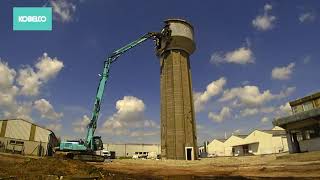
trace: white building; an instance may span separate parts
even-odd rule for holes
[[[58,141],[54,133],[50,130],[25,120],[21,119],[9,119],[7,120],[0,120],[0,151],[5,152],[11,152],[29,155],[36,155],[41,156],[48,155],[52,155],[54,146],[57,146]]]
[[[292,114],[288,116],[279,118],[274,120],[273,123],[274,125],[282,127],[286,130],[289,149],[289,153],[309,152],[314,151],[320,151],[320,92],[317,92],[299,99],[289,102],[290,106],[291,106]]]
[[[233,135],[226,139],[220,140],[222,139],[214,139],[208,146],[208,153],[213,154],[217,156],[230,156],[247,155],[251,154],[255,155],[266,154],[271,154],[284,152],[288,152],[288,146],[285,131],[280,129],[277,127],[271,130],[255,130],[248,135]]]
[[[147,155],[150,153],[161,154],[161,148],[160,144],[137,144],[131,143],[129,144],[104,144],[104,149],[111,152],[115,152],[115,156],[118,157],[131,157],[134,155]]]

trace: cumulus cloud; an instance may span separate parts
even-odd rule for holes
[[[39,91],[39,88],[42,82],[40,80],[37,75],[32,68],[28,67],[19,70],[19,75],[17,79],[18,85],[22,86],[21,87],[20,93],[23,95],[29,96],[33,96],[38,95]]]
[[[280,114],[287,115],[293,114],[292,113],[292,112],[290,104],[288,102],[283,105],[280,105],[279,110],[280,108]]]
[[[275,111],[275,108],[273,107],[260,107],[258,108],[245,108],[241,110],[240,111],[240,116],[242,117],[246,117],[255,115],[259,113],[271,113]]]
[[[269,118],[267,117],[263,117],[261,120],[262,123],[266,123],[269,122]]]
[[[52,7],[54,15],[54,19],[63,22],[71,22],[75,13],[76,9],[76,4],[69,0],[51,0],[50,3]]]
[[[73,129],[75,132],[79,132],[81,133],[86,131],[87,127],[87,126],[90,122],[90,118],[86,115],[82,115],[84,116],[80,119],[73,123],[72,122],[73,128]]]
[[[210,119],[216,122],[221,122],[227,118],[231,117],[231,109],[228,107],[223,107],[219,113],[218,114],[211,112],[209,112],[208,117]]]
[[[116,106],[117,112],[107,118],[103,125],[103,129],[100,130],[101,133],[109,133],[115,135],[124,135],[129,136],[132,131],[132,128],[136,129],[147,128],[158,128],[159,126],[155,122],[151,120],[147,120],[144,116],[145,105],[143,101],[140,99],[136,97],[132,96],[125,96],[121,99],[116,102]]]
[[[285,80],[290,79],[291,74],[292,76],[293,68],[295,67],[295,63],[291,63],[287,66],[283,67],[276,67],[272,69],[271,75],[273,79],[281,80]]]
[[[201,112],[199,111],[203,110],[204,106],[212,97],[217,95],[221,93],[223,91],[223,87],[224,87],[227,81],[225,77],[222,77],[215,81],[212,81],[208,86],[207,84],[206,90],[203,92],[195,92],[194,95],[194,101],[195,111],[197,112]]]
[[[54,120],[61,119],[59,118],[63,117],[63,113],[57,113],[54,109],[50,102],[45,99],[40,99],[34,102],[34,109],[36,109],[40,114],[42,119],[43,118]]]
[[[8,63],[1,60],[0,61],[0,118],[21,118],[29,121],[33,121],[31,115],[35,107],[39,108],[39,101],[37,106],[35,106],[33,100],[25,97],[28,96],[34,96],[39,94],[39,86],[45,83],[47,80],[52,78],[57,75],[57,74],[63,66],[63,63],[56,59],[52,59],[48,57],[46,53],[39,59],[36,65],[36,71],[31,66],[25,66],[17,70],[17,71],[9,67]],[[56,113],[53,111],[47,110],[46,115],[57,116],[55,117],[61,116],[61,113]],[[60,64],[58,68],[52,68],[54,64]],[[52,105],[48,102],[50,106],[46,106],[53,109]],[[42,109],[42,113],[46,110]]]
[[[62,124],[58,123],[51,123],[47,125],[46,124],[46,128],[47,128],[55,132],[58,131],[60,131],[62,127]]]
[[[18,85],[22,86],[21,87],[20,93],[23,95],[28,96],[34,96],[38,95],[40,86],[44,83],[53,78],[59,73],[64,66],[62,61],[61,61],[56,58],[50,58],[47,53],[45,53],[38,59],[38,61],[35,66],[36,70],[35,71],[33,67],[27,66],[19,70],[17,81]]]
[[[242,110],[241,109],[240,114],[243,118],[244,117],[255,115],[259,113],[259,110],[256,108],[246,108]]]
[[[239,48],[229,52],[224,53],[218,52],[212,54],[210,60],[211,63],[217,63],[215,64],[222,63],[226,63],[243,64],[254,63],[254,58],[252,50],[248,47],[241,47]]]
[[[313,12],[306,12],[304,13],[303,13],[299,15],[299,19],[300,23],[313,22],[316,18],[316,14]]]
[[[252,19],[252,24],[257,30],[266,31],[272,29],[274,26],[275,20],[276,22],[276,17],[271,15],[269,15],[269,13],[272,9],[272,6],[270,4],[266,4],[264,7],[264,14],[262,15],[258,15],[253,21]]]
[[[6,62],[2,62],[0,58],[0,75],[1,73],[0,80],[0,88],[2,89],[9,88],[13,85],[15,76],[16,76],[16,71],[13,69],[9,68],[8,64]]]
[[[56,57],[54,58],[49,57],[47,53],[44,53],[42,57],[40,57],[38,62],[35,65],[38,70],[37,75],[40,80],[47,81],[50,79],[55,77],[60,71],[64,66],[63,62],[57,59]]]
[[[224,91],[222,96],[219,100],[220,102],[224,102],[236,99],[235,100],[241,104],[239,105],[244,105],[250,107],[254,107],[259,106],[274,99],[280,99],[288,96],[296,89],[293,87],[286,88],[283,92],[282,90],[279,94],[272,94],[270,90],[260,91],[259,87],[255,86],[251,86],[247,85],[247,86],[228,89]]]

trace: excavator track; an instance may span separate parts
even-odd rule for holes
[[[105,160],[106,159],[102,156],[93,154],[88,154],[76,152],[70,152],[56,151],[54,156],[58,158],[67,159],[79,160],[89,162],[104,162]]]

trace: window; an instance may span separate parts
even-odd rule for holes
[[[24,145],[24,142],[22,141],[16,141],[16,144],[19,145]]]
[[[24,145],[24,143],[25,142],[21,141],[10,140],[9,144],[14,145]]]

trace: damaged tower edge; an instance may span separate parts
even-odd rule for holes
[[[186,21],[179,19],[169,19],[165,21],[165,26],[161,33],[168,31],[170,35],[169,38],[162,38],[161,40],[160,47],[157,53],[160,59],[160,71],[161,105],[161,155],[163,159],[193,160],[197,159],[196,125],[195,118],[192,90],[191,72],[190,67],[189,57],[195,50],[195,46],[193,34],[193,26]]]

